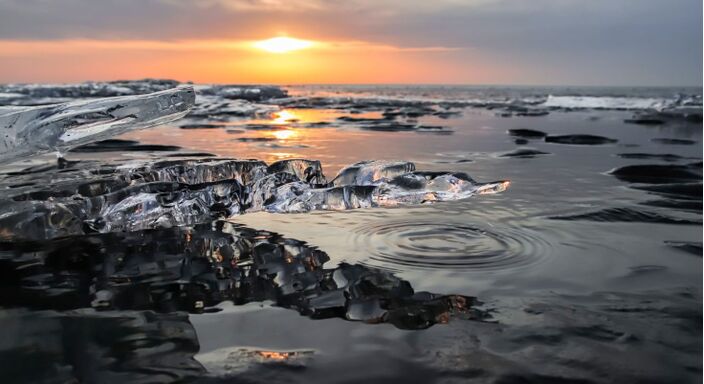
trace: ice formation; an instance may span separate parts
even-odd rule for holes
[[[199,160],[177,160],[139,163],[131,162],[93,167],[79,163],[65,169],[35,173],[31,170],[11,174],[0,182],[3,198],[0,202],[0,238],[28,238],[39,239],[99,232],[129,231],[196,224],[255,211],[286,213],[394,206],[463,199],[476,194],[497,193],[508,188],[508,180],[480,184],[464,173],[416,171],[413,163],[388,161],[369,161],[358,163],[344,169],[331,182],[327,182],[319,162],[302,159],[288,159],[268,165],[258,160],[203,159]]]
[[[151,127],[169,122],[185,116],[195,103],[195,92],[191,86],[181,86],[176,88],[149,94],[77,101],[63,104],[32,107],[0,107],[0,163],[7,162],[41,153],[66,151],[74,147],[112,137],[129,131]]]

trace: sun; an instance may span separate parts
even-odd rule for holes
[[[310,41],[287,37],[277,37],[259,41],[253,43],[253,47],[272,53],[286,53],[312,47],[314,43]]]

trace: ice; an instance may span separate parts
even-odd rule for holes
[[[409,162],[389,161],[364,161],[348,166],[341,170],[337,176],[332,182],[332,186],[353,185],[371,185],[383,181],[387,181],[395,177],[415,170],[415,165]]]
[[[478,194],[498,193],[508,189],[509,181],[499,181],[487,183],[476,182],[468,175],[464,173],[438,172],[416,172],[414,163],[398,161],[366,161],[344,168],[336,178],[326,187],[320,188],[301,182],[288,183],[278,187],[275,192],[269,194],[274,197],[272,201],[264,205],[263,209],[269,212],[286,213],[297,213],[315,210],[343,210],[360,208],[383,207],[417,204],[463,199]]]
[[[248,117],[265,116],[280,110],[275,106],[256,103],[247,100],[237,99],[224,99],[219,96],[211,96],[198,94],[197,103],[188,117],[196,119],[219,120],[227,120],[232,117]]]
[[[478,183],[465,173],[416,171],[413,163],[394,161],[371,161],[359,163],[345,169],[327,185],[320,162],[302,159],[288,159],[268,165],[257,160],[205,159],[146,162],[128,162],[97,166],[78,162],[65,169],[30,169],[8,175],[0,181],[0,239],[43,239],[97,232],[104,233],[192,225],[251,212],[298,213],[319,210],[342,210],[418,204],[462,199],[477,195],[504,191],[509,186],[507,181]]]
[[[547,99],[541,106],[546,107],[572,108],[581,109],[661,109],[672,104],[671,100],[656,98],[632,97],[618,97],[596,96],[557,96],[549,95]]]
[[[54,105],[35,107],[10,107],[0,108],[0,130],[2,137],[0,144],[0,163],[13,161],[18,159],[52,151],[61,152],[82,145],[112,137],[129,131],[147,128],[166,123],[181,118],[189,112],[195,101],[195,92],[191,86],[181,86],[176,88],[144,95],[126,96],[93,100],[86,100]]]

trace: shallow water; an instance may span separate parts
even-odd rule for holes
[[[269,162],[290,158],[318,159],[328,177],[353,162],[372,159],[413,161],[420,170],[463,171],[480,181],[511,180],[511,187],[503,193],[464,200],[408,207],[297,214],[252,213],[230,218],[230,222],[275,233],[319,249],[328,255],[327,269],[342,265],[358,266],[408,282],[413,290],[476,297],[479,316],[454,316],[425,330],[404,330],[390,323],[376,324],[344,321],[354,315],[313,320],[291,310],[274,296],[260,295],[246,302],[213,303],[215,310],[185,315],[145,312],[141,306],[80,313],[39,306],[40,312],[17,308],[2,311],[2,322],[33,342],[10,340],[2,345],[3,371],[22,358],[45,360],[61,359],[60,369],[89,381],[157,381],[332,382],[382,381],[435,382],[680,382],[701,382],[702,267],[701,184],[702,124],[677,121],[655,126],[624,123],[635,111],[605,110],[552,110],[546,116],[503,116],[485,108],[454,108],[461,113],[442,117],[429,114],[401,117],[415,125],[443,127],[441,131],[389,131],[375,123],[344,118],[381,120],[382,112],[373,108],[282,108],[276,115],[208,120],[188,118],[173,125],[122,135],[122,139],[183,148],[178,152],[209,153],[221,157],[254,158]],[[539,130],[549,135],[588,134],[618,140],[598,145],[567,145],[531,138],[521,145],[506,131],[520,128]],[[117,352],[113,343],[130,341],[126,355],[145,358],[159,368],[150,371],[142,361],[111,367],[103,361],[86,361],[79,369],[71,363],[76,356]],[[67,155],[70,160],[144,158],[161,159],[165,152],[80,152]],[[531,157],[503,157],[521,147],[545,152]],[[205,129],[184,129],[180,126],[207,122],[218,126]],[[625,153],[678,155],[664,159],[651,156],[618,156]],[[662,138],[692,140],[690,146],[655,140]],[[699,193],[680,193],[671,186],[683,184]],[[633,170],[629,165],[667,165],[665,169],[646,168]],[[115,329],[100,336],[97,323],[111,329]],[[291,93],[317,92],[321,89],[294,89]],[[442,93],[433,88],[420,97]],[[65,275],[68,267],[51,272]],[[384,97],[397,90],[378,91]],[[348,96],[349,89],[332,90]],[[21,366],[11,371],[27,373]],[[81,376],[96,369],[95,376]]]

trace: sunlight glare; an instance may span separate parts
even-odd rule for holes
[[[290,138],[296,135],[296,132],[292,130],[279,130],[281,131],[277,131],[273,132],[273,135],[279,140],[285,140]]]
[[[298,120],[298,116],[293,112],[288,110],[282,110],[274,114],[274,118],[272,121],[272,123],[277,125],[281,125],[293,122],[297,120]]]
[[[314,42],[294,38],[284,37],[276,37],[265,40],[258,41],[253,44],[254,47],[271,53],[285,53],[312,47]]]

